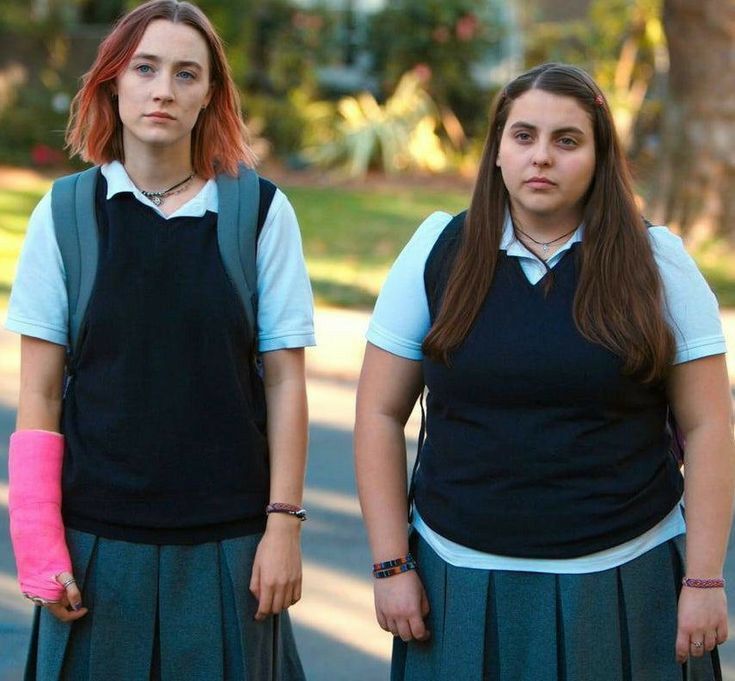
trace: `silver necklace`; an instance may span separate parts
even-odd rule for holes
[[[191,181],[195,174],[193,171],[188,177],[165,190],[159,191],[146,191],[141,189],[141,194],[147,198],[157,206],[161,205],[166,197],[179,193],[184,190],[185,186]]]

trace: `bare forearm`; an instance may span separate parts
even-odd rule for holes
[[[687,573],[695,577],[714,577],[721,576],[732,518],[733,500],[733,487],[735,483],[735,447],[731,429],[717,429],[701,427],[687,434],[687,453],[685,467],[685,500],[687,527]]]
[[[59,432],[60,428],[61,402],[60,397],[55,399],[45,395],[34,392],[21,390],[16,421],[16,430],[35,429]]]
[[[270,469],[270,501],[298,504],[302,502],[308,435],[308,414],[305,381],[302,373],[282,379],[270,384],[266,383],[266,397],[268,417],[268,434]]]
[[[398,421],[377,413],[361,416],[359,412],[355,430],[355,463],[359,495],[374,562],[387,560],[406,555],[408,551],[407,530],[407,505],[406,446],[403,425]]]

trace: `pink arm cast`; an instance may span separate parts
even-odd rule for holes
[[[64,450],[64,438],[61,434],[42,430],[21,430],[11,434],[9,452],[9,496],[10,530],[17,568],[20,587],[23,593],[52,601],[60,601],[65,591],[56,581],[55,576],[62,572],[72,572],[61,514],[61,475]]]

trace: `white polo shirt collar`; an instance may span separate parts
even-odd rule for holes
[[[102,165],[101,171],[107,182],[107,200],[119,193],[125,192],[132,193],[138,201],[154,210],[165,219],[171,219],[177,217],[202,217],[207,211],[218,212],[218,198],[215,180],[208,180],[198,193],[173,213],[169,215],[164,214],[159,207],[142,194],[129,177],[123,165],[118,161],[113,161],[107,164]]]

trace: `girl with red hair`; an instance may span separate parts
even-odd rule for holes
[[[249,324],[241,301],[222,264],[218,243],[219,184],[223,177],[249,173],[255,162],[221,41],[205,15],[188,1],[152,0],[125,14],[103,42],[74,102],[66,139],[71,152],[98,167],[94,202],[99,242],[96,278],[77,341],[71,344],[66,272],[56,236],[65,225],[55,225],[50,191],[33,212],[9,306],[7,327],[21,335],[21,387],[16,430],[10,445],[10,497],[11,531],[22,591],[37,604],[26,678],[102,678],[303,679],[303,674],[286,610],[301,597],[300,520],[307,437],[304,347],[313,345],[312,300],[295,213],[285,196],[270,182],[258,177],[257,308],[255,324]]]

